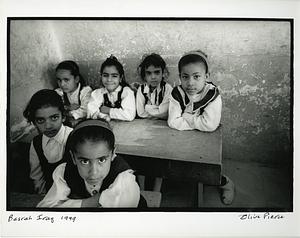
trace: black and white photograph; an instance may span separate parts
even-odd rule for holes
[[[106,189],[109,199],[120,200],[112,194],[125,193],[134,193],[137,185],[140,191],[138,207],[181,208],[212,208],[218,210],[230,208],[292,211],[292,181],[291,72],[291,36],[293,20],[259,20],[151,19],[91,19],[38,20],[32,19],[9,19],[10,89],[9,93],[10,123],[10,144],[8,150],[8,189],[9,193],[8,208],[27,207],[61,207],[72,208],[85,207],[85,199],[96,196],[94,201],[87,200],[88,207],[119,207],[118,202],[108,201],[101,205],[101,192]],[[112,144],[108,154],[98,151],[91,155],[85,153],[98,147],[95,132],[98,126],[110,127],[116,141],[105,140],[105,144]],[[98,169],[92,159],[110,155],[108,160],[98,160]],[[72,148],[65,149],[68,136],[74,140]],[[124,182],[133,175],[137,183]],[[77,175],[69,177],[67,168]],[[107,175],[110,182],[103,188],[104,183]],[[80,201],[72,201],[71,197],[78,197]],[[117,170],[113,176],[110,170]],[[126,174],[130,169],[136,172]],[[78,128],[86,128],[75,133]],[[124,180],[120,180],[126,170]],[[56,143],[50,143],[52,137]]]
[[[63,226],[77,228],[82,224],[96,224],[107,219],[121,227],[109,233],[100,231],[95,234],[116,237],[136,235],[140,237],[145,236],[172,235],[201,236],[211,233],[191,229],[199,226],[196,222],[224,227],[236,222],[249,231],[248,235],[255,234],[255,227],[262,223],[269,227],[290,221],[290,233],[294,232],[294,213],[297,209],[295,186],[295,127],[294,99],[295,17],[260,16],[256,17],[187,16],[123,16],[119,15],[105,16],[31,15],[21,16],[17,14],[6,17],[5,53],[6,65],[6,91],[1,89],[5,94],[6,141],[4,158],[5,162],[4,205],[5,237],[11,234],[30,236],[27,225],[41,227],[33,233],[44,236],[66,236]],[[129,221],[135,221],[138,229],[153,227],[149,233],[129,231],[125,234],[120,231],[136,226]],[[177,226],[187,217],[191,218],[190,226]],[[218,235],[241,234],[236,231],[225,233],[211,229]],[[174,226],[180,231],[167,233],[161,231]],[[55,233],[45,231],[55,226],[61,227]],[[87,233],[80,231],[82,236],[94,234],[90,229]],[[286,226],[279,235],[290,234],[283,231],[289,230]],[[143,216],[147,221],[140,224]],[[111,222],[106,229],[114,227]],[[72,230],[69,236],[76,234]]]

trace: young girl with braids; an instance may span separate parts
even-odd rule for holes
[[[168,115],[169,97],[172,90],[172,86],[165,81],[165,78],[168,74],[166,64],[162,57],[157,54],[153,53],[146,56],[138,67],[141,79],[145,82],[138,88],[136,98],[137,112],[138,116],[142,118],[167,119]]]
[[[90,101],[88,104],[88,118],[97,119],[105,119],[107,122],[113,119],[125,121],[130,121],[134,120],[136,113],[135,98],[134,93],[125,80],[124,70],[122,65],[115,56],[111,55],[110,57],[105,60],[101,66],[100,70],[101,76],[101,80],[104,87],[97,89],[92,92]]]
[[[218,87],[213,84],[210,80],[210,67],[207,55],[203,52],[199,50],[188,52],[181,57],[178,64],[179,75],[181,84],[177,86],[172,90],[169,106],[169,110],[168,125],[172,128],[182,131],[187,130],[196,130],[206,132],[211,132],[217,129],[220,124],[222,108],[222,99]],[[222,175],[221,183],[219,187],[221,194],[221,199],[224,204],[228,205],[232,203],[234,198],[234,183],[228,176]]]
[[[164,78],[168,75],[168,71],[164,60],[159,54],[153,53],[144,57],[144,58],[138,68],[141,78],[145,82],[138,88],[136,97],[137,113],[140,118],[158,119],[162,119],[167,120],[168,115],[169,99],[172,89],[171,85],[166,82]],[[162,183],[162,178],[156,177],[154,181],[153,191],[160,191]],[[138,180],[141,188],[144,189],[145,185],[145,176],[139,175]]]

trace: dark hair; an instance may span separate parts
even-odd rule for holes
[[[102,64],[100,70],[101,75],[102,75],[104,68],[108,66],[115,66],[117,70],[120,75],[121,80],[120,85],[123,87],[128,86],[129,88],[129,84],[128,84],[125,79],[125,75],[123,66],[114,55],[112,55],[106,59]]]
[[[189,53],[186,54],[180,58],[178,65],[178,69],[179,73],[181,73],[181,69],[186,65],[192,63],[204,63],[204,64],[206,68],[205,73],[209,73],[209,69],[208,65],[207,56],[206,54],[199,50],[197,51],[193,51]]]
[[[70,60],[66,60],[58,64],[56,68],[56,73],[59,70],[69,70],[70,72],[74,77],[79,76],[79,81],[83,87],[84,85],[85,87],[86,83],[84,79],[80,73],[79,68],[79,67],[76,63],[76,62]]]
[[[82,122],[77,125],[69,136],[67,144],[68,148],[68,150],[75,151],[77,146],[87,141],[95,142],[102,141],[107,143],[109,149],[112,150],[115,148],[115,139],[114,135],[107,122],[102,120],[87,120]]]
[[[23,113],[24,117],[30,122],[34,122],[35,118],[35,114],[38,109],[49,106],[56,107],[60,110],[63,116],[64,114],[64,107],[62,99],[54,90],[46,89],[42,89],[37,92],[32,96]]]
[[[147,68],[152,65],[155,67],[160,67],[164,73],[165,72],[167,74],[169,73],[166,66],[166,62],[164,60],[160,55],[155,53],[151,53],[150,55],[143,56],[143,60],[142,61],[138,67],[138,71],[141,76],[141,77],[144,81],[145,77],[145,72],[146,68]],[[164,77],[163,78],[164,80]]]

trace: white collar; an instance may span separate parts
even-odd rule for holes
[[[121,92],[122,87],[120,84],[113,92],[109,92],[104,86],[104,93],[110,94],[114,94],[119,92],[120,90]]]
[[[143,93],[147,93],[146,94],[150,93],[150,88],[147,83],[144,84],[144,86],[145,84],[144,89]],[[160,89],[160,82],[157,87],[154,89],[152,93],[156,91],[154,90],[159,91]]]
[[[66,94],[70,96],[77,95],[78,95],[81,85],[82,84],[78,83],[78,86],[75,91],[71,92],[72,93],[68,93]]]
[[[45,143],[46,145],[50,139],[53,139],[59,143],[61,144],[65,143],[64,142],[65,126],[62,124],[60,129],[57,134],[53,137],[47,137],[47,136],[43,134],[43,140]]]
[[[191,96],[187,94],[188,98],[189,96],[190,101],[194,102],[198,102],[199,101],[206,95],[208,91],[211,87],[209,86],[211,85],[206,83],[202,91],[201,92]]]

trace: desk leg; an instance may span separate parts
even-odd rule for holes
[[[203,205],[203,195],[204,197],[203,191],[204,193],[203,188],[203,183],[200,183],[199,181],[198,186],[198,207],[202,207]]]

